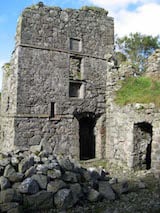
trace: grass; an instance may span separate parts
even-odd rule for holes
[[[158,107],[160,107],[160,81],[157,81],[152,79],[148,77],[137,77],[139,78],[131,77],[133,78],[129,78],[122,82],[121,81],[122,86],[116,93],[116,95],[115,102],[119,105],[123,106],[128,104],[131,103],[139,103],[146,104],[153,103]]]

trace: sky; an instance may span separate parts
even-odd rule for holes
[[[92,6],[96,6],[101,7],[109,11],[109,16],[114,17],[115,25],[115,33],[120,37],[127,35],[132,32],[132,33],[139,32],[143,34],[156,36],[160,34],[160,0],[42,0],[45,5],[54,6],[58,6],[62,8],[73,8],[78,9],[85,5]],[[14,40],[16,29],[17,22],[18,18],[25,7],[38,3],[41,0],[1,0],[0,7],[0,68],[2,65],[10,60],[12,51],[14,50]],[[0,90],[1,88],[1,84],[2,72],[0,72]]]

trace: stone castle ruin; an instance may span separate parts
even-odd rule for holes
[[[40,4],[25,9],[18,22],[16,37],[16,45],[12,56],[11,63],[9,68],[4,69],[4,73],[2,97],[1,109],[2,121],[1,130],[2,134],[1,143],[2,150],[21,149],[35,149],[39,150],[44,149],[50,152],[57,153],[63,155],[70,155],[75,158],[82,159],[100,158],[105,157],[105,109],[106,103],[105,99],[106,87],[106,79],[107,61],[106,54],[111,53],[113,49],[113,38],[114,34],[113,19],[107,16],[107,12],[102,9],[96,11],[85,8],[78,10],[68,9],[64,10],[54,7],[47,7],[42,4]]]
[[[79,10],[67,9],[63,10],[56,7],[47,7],[42,4],[39,4],[32,7],[26,8],[22,14],[18,22],[16,37],[16,45],[9,65],[4,66],[4,73],[1,106],[1,144],[0,146],[2,150],[26,149],[39,152],[42,149],[54,154],[69,155],[79,160],[98,159],[105,159],[116,164],[125,166],[135,169],[151,169],[160,170],[159,161],[160,145],[159,141],[160,137],[160,112],[153,105],[131,104],[124,107],[120,107],[114,103],[115,91],[120,87],[117,83],[120,79],[125,78],[125,73],[123,69],[115,67],[111,57],[114,51],[114,27],[113,18],[109,17],[106,10],[86,7]]]

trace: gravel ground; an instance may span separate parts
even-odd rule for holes
[[[113,177],[113,181],[118,180],[115,184],[112,185],[117,193],[117,199],[114,201],[103,201],[93,204],[86,203],[86,205],[77,207],[67,212],[70,213],[81,213],[85,212],[90,213],[160,213],[160,179],[154,177],[153,173],[149,170],[139,171],[135,172],[122,168],[111,165],[106,165],[105,162],[92,162],[85,163],[87,162],[81,164],[86,167],[103,165],[108,172],[110,177]],[[124,194],[120,194],[119,191],[121,186],[124,181],[128,183],[128,191]]]

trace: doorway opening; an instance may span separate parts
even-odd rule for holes
[[[140,123],[134,124],[134,168],[140,170],[147,169],[147,170],[151,168],[151,161],[152,137],[152,125],[146,122],[142,122]]]
[[[83,117],[79,120],[79,133],[80,151],[80,160],[87,160],[95,158],[95,136],[94,132],[95,122],[95,118],[91,116],[87,115],[89,116]]]

